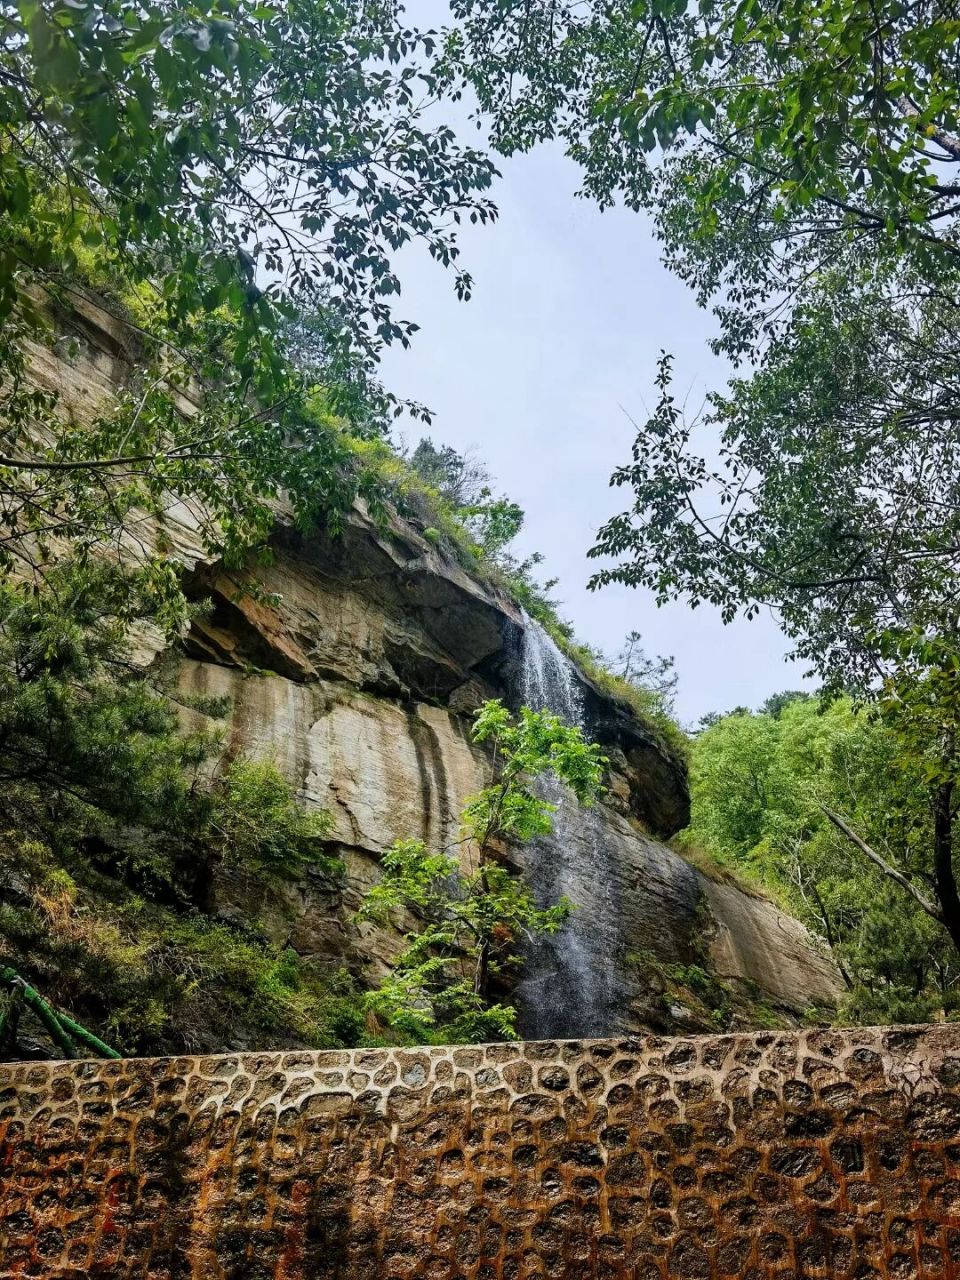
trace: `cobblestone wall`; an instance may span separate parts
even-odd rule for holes
[[[960,1027],[503,1045],[480,1048],[268,1054],[95,1063],[0,1065],[0,1276],[307,1280],[324,1277],[519,1280],[522,1276],[624,1278],[960,1277]]]

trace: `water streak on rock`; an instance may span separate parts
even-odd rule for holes
[[[516,993],[523,1036],[533,1038],[603,1036],[618,1028],[627,993],[622,989],[622,941],[611,886],[617,882],[615,851],[605,837],[604,825],[595,809],[581,807],[569,790],[550,774],[538,781],[543,796],[556,806],[552,834],[533,842],[527,853],[527,876],[539,907],[547,907],[565,895],[577,907],[567,924],[557,934],[540,937],[527,947],[523,978]],[[525,615],[520,668],[520,700],[533,710],[549,710],[589,736],[580,681],[572,663],[540,625]]]

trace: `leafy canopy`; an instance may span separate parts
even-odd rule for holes
[[[831,689],[848,690],[877,708],[925,809],[926,821],[916,826],[929,840],[922,859],[907,847],[885,855],[844,814],[825,813],[839,832],[938,924],[960,949],[960,894],[954,857],[955,795],[960,777],[960,703],[957,696],[960,647],[957,544],[958,440],[956,418],[947,391],[954,369],[947,361],[934,396],[928,395],[930,372],[918,343],[912,345],[912,363],[901,358],[911,331],[903,326],[885,347],[873,348],[866,335],[879,336],[900,320],[881,298],[873,310],[855,306],[850,314],[838,293],[798,313],[804,321],[777,344],[758,373],[713,401],[713,422],[722,422],[720,466],[709,465],[670,392],[670,361],[661,360],[659,405],[637,434],[631,463],[615,472],[612,483],[632,489],[632,505],[601,528],[593,555],[618,557],[594,577],[594,585],[616,580],[652,588],[660,602],[679,597],[717,605],[726,620],[772,606],[796,648]],[[928,300],[913,319],[922,331],[942,304]],[[919,864],[926,884],[914,881]]]
[[[685,419],[671,393],[669,358],[660,361],[659,402],[652,416],[638,427],[632,462],[616,470],[611,483],[628,491],[630,506],[602,527],[591,555],[618,561],[599,570],[592,583],[619,581],[651,588],[660,602],[681,596],[695,606],[703,600],[720,608],[725,618],[771,606],[798,650],[826,678],[864,690],[884,664],[877,638],[885,628],[954,626],[960,480],[954,382],[959,365],[950,357],[939,368],[935,392],[929,385],[928,343],[935,333],[956,352],[957,329],[945,306],[931,303],[912,316],[892,314],[883,301],[853,305],[838,286],[801,310],[797,324],[752,378],[735,380],[727,393],[713,398],[705,424]],[[719,461],[709,461],[707,431],[719,435]]]
[[[584,173],[583,193],[605,205],[619,199],[650,212],[668,264],[716,309],[720,349],[754,367],[709,401],[703,423],[685,421],[670,393],[670,360],[660,361],[658,409],[638,430],[631,463],[616,470],[612,482],[630,493],[626,509],[603,525],[592,553],[603,561],[592,585],[622,582],[651,589],[660,603],[677,598],[716,605],[726,619],[772,607],[801,655],[830,684],[873,696],[882,680],[934,682],[951,663],[921,673],[899,660],[923,636],[948,649],[957,645],[957,330],[960,127],[960,28],[949,10],[934,5],[864,4],[857,0],[795,0],[769,8],[750,0],[615,0],[503,6],[492,0],[456,0],[441,62],[446,84],[475,91],[481,114],[493,119],[493,145],[508,154],[558,136]],[[925,750],[952,759],[955,730],[945,716]]]
[[[669,264],[717,309],[723,350],[753,360],[756,370],[710,400],[704,424],[684,422],[669,392],[669,361],[660,363],[658,409],[638,431],[632,464],[617,470],[612,482],[632,490],[629,508],[602,528],[593,554],[617,560],[593,579],[646,586],[663,602],[678,597],[715,604],[727,618],[772,606],[798,647],[827,679],[863,690],[885,665],[877,638],[887,629],[951,631],[957,563],[957,212],[959,27],[949,12],[936,6],[800,0],[770,8],[745,0],[699,3],[628,0],[504,6],[489,0],[456,0],[442,60],[448,84],[473,87],[499,150],[509,154],[558,135],[584,171],[584,193],[606,205],[618,198],[651,212]]]
[[[173,334],[193,316],[229,306],[233,325],[232,376],[267,398],[280,369],[274,340],[281,320],[322,304],[332,345],[374,353],[384,341],[407,340],[412,327],[393,318],[388,299],[400,289],[391,258],[402,245],[419,239],[439,262],[454,267],[460,295],[469,294],[470,277],[458,267],[455,227],[462,217],[486,221],[494,210],[480,195],[495,173],[490,162],[472,148],[459,148],[448,126],[428,124],[426,110],[435,88],[419,64],[432,48],[432,37],[398,23],[394,5],[349,0],[281,0],[277,4],[234,0],[185,6],[123,0],[24,0],[4,6],[0,87],[0,206],[4,215],[0,257],[0,318],[29,306],[29,286],[74,270],[82,249],[114,267]]]
[[[693,740],[691,767],[692,821],[684,839],[763,885],[809,925],[831,948],[848,987],[840,1011],[845,1018],[867,1022],[927,1020],[956,1009],[960,961],[951,939],[905,890],[858,850],[824,813],[825,808],[842,815],[888,863],[918,885],[930,883],[933,816],[926,799],[924,763],[879,716],[855,709],[848,697],[823,704],[803,695],[785,698],[773,712],[741,712],[719,718]]]
[[[931,284],[956,275],[958,191],[953,169],[960,161],[960,29],[951,10],[935,4],[903,5],[897,0],[794,0],[768,7],[751,0],[553,0],[549,3],[503,5],[496,0],[453,0],[456,24],[447,37],[443,69],[451,86],[469,85],[493,125],[493,144],[507,155],[558,135],[584,172],[584,193],[607,205],[621,196],[630,207],[650,209],[669,263],[707,299],[716,298],[726,349],[742,354],[787,317],[793,292],[844,257],[876,281],[895,264],[907,262]]]

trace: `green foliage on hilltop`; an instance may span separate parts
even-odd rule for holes
[[[499,998],[505,980],[516,968],[523,939],[559,931],[574,907],[566,898],[538,907],[522,877],[502,861],[510,846],[550,833],[554,806],[539,796],[532,783],[547,770],[568,786],[581,804],[591,804],[600,791],[604,760],[597,746],[586,742],[579,730],[546,711],[534,712],[524,707],[514,719],[498,700],[481,707],[474,722],[473,738],[492,747],[494,777],[491,784],[466,802],[455,847],[430,849],[421,840],[399,840],[385,853],[382,878],[366,896],[359,918],[384,922],[401,909],[414,914],[417,924],[394,963],[392,974],[368,998],[369,1008],[393,1031],[418,1041],[479,1042],[516,1037],[516,1010]]]
[[[933,897],[931,857],[934,815],[927,800],[923,761],[880,716],[841,697],[825,702],[798,696],[765,713],[738,712],[718,719],[694,738],[691,763],[692,821],[683,838],[761,885],[810,926],[832,950],[847,987],[840,1015],[861,1022],[902,1022],[960,1015],[960,960],[949,934],[890,873],[896,872],[925,896]],[[880,858],[887,869],[864,854],[829,818],[827,811],[840,815]]]
[[[505,591],[549,634],[561,650],[606,694],[627,704],[640,719],[657,731],[668,748],[682,760],[687,754],[688,738],[675,717],[673,698],[677,687],[672,658],[646,655],[639,632],[630,631],[617,655],[610,655],[577,640],[572,624],[562,617],[559,603],[550,595],[558,580],[540,581],[536,574],[545,557],[536,552],[520,560],[509,548],[523,524],[523,511],[507,497],[492,497],[491,476],[472,449],[463,454],[424,438],[409,457],[393,448],[386,439],[352,439],[349,447],[401,513],[418,525],[424,536],[474,574]]]
[[[435,494],[452,516],[470,535],[477,558],[485,563],[501,567],[513,564],[507,548],[523,527],[524,513],[516,503],[503,496],[495,496],[491,487],[491,477],[472,449],[461,454],[449,446],[436,447],[429,437],[422,438],[408,460],[411,468]]]
[[[629,632],[619,652],[614,655],[605,654],[602,650],[579,643],[569,633],[565,634],[551,621],[547,629],[561,648],[604,693],[627,704],[642,722],[655,729],[665,746],[681,761],[686,760],[689,749],[689,736],[677,721],[674,704],[677,681],[672,657],[648,656],[643,648],[641,634],[636,631]]]

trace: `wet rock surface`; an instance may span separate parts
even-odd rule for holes
[[[259,1054],[219,1057],[0,1066],[0,1276],[76,1280],[87,1275],[162,1280],[188,1276],[281,1280],[429,1277],[435,1280],[553,1277],[628,1280],[831,1277],[840,1280],[960,1277],[960,1027],[949,1026],[493,1045],[478,1047]]]

